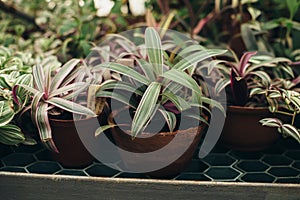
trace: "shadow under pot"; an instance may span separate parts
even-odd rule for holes
[[[231,149],[241,151],[249,151],[247,152],[265,150],[275,143],[279,139],[280,135],[276,128],[267,127],[262,125],[259,121],[264,118],[271,117],[275,116],[269,112],[268,108],[258,107],[248,107],[232,106],[228,106],[227,110],[227,114],[224,125],[219,142],[223,145]]]
[[[95,131],[99,127],[99,123],[95,123],[95,118],[90,118],[86,119],[78,120],[76,122],[72,120],[50,119],[50,125],[51,127],[53,140],[60,153],[50,152],[52,159],[60,163],[63,167],[70,168],[80,168],[85,167],[89,165],[94,161],[94,157],[90,154],[83,144],[82,141],[82,136],[86,139],[94,137]],[[80,137],[77,129],[81,130]]]
[[[176,176],[186,168],[190,162],[199,144],[201,136],[206,126],[204,123],[195,122],[197,123],[191,123],[191,126],[185,126],[182,130],[179,124],[179,130],[172,132],[160,131],[162,132],[147,132],[147,129],[137,136],[133,138],[130,131],[128,130],[130,126],[116,126],[110,129],[112,136],[121,156],[121,164],[119,164],[123,169],[123,171],[134,173],[144,173],[154,178],[171,178]],[[109,124],[130,124],[131,117],[126,117],[126,113],[129,114],[128,110],[114,111],[109,115],[108,120]],[[189,118],[184,120],[194,121]]]

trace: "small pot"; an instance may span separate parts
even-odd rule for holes
[[[255,108],[250,107],[228,106],[226,119],[220,139],[220,143],[229,148],[234,150],[245,151],[258,151],[263,150],[268,148],[279,139],[280,136],[276,128],[267,127],[262,125],[259,121],[264,118],[271,117],[275,116],[269,112],[268,108],[259,107]]]
[[[50,152],[52,159],[57,161],[63,166],[67,168],[80,168],[85,167],[89,165],[94,161],[94,157],[90,154],[83,144],[77,132],[76,127],[81,126],[87,131],[83,134],[93,135],[99,126],[94,123],[90,123],[91,119],[85,119],[76,121],[76,126],[74,121],[70,120],[50,119],[50,123],[52,132],[52,136],[55,144],[59,151],[59,153]]]
[[[126,168],[132,170],[137,166],[141,160],[144,160],[144,166],[151,165],[159,166],[161,164],[167,159],[166,157],[172,156],[173,151],[175,155],[176,150],[183,149],[183,152],[175,159],[171,161],[168,165],[163,167],[156,170],[145,172],[147,174],[152,177],[157,178],[170,178],[176,176],[186,168],[191,160],[199,144],[201,137],[203,131],[206,126],[203,122],[202,125],[198,126],[191,127],[184,130],[179,130],[172,132],[161,132],[156,134],[152,133],[146,133],[144,132],[140,135],[134,138],[133,139],[129,131],[123,130],[116,126],[110,130],[116,145],[121,149],[120,152],[121,158]],[[171,144],[170,148],[166,151],[170,152],[168,155],[164,156],[161,154],[151,157],[147,157],[149,152],[150,153],[154,152],[158,150],[162,150],[167,144]],[[114,112],[110,114],[108,119],[109,123],[114,123],[114,116],[119,114]],[[129,155],[122,150],[124,150],[131,153]],[[185,146],[185,144],[189,144],[189,146]],[[135,155],[131,155],[132,152]]]

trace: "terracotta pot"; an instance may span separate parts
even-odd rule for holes
[[[224,126],[221,135],[220,139],[220,143],[231,149],[235,150],[246,151],[258,151],[266,149],[272,145],[280,136],[276,128],[272,128],[263,126],[258,121],[262,119],[268,117],[274,117],[267,108],[255,108],[235,106],[229,106],[227,109],[227,114]]]
[[[99,126],[93,123],[90,123],[91,119],[87,119],[81,120],[76,121],[76,126],[73,120],[68,120],[50,119],[50,123],[51,127],[53,140],[59,151],[59,154],[52,152],[50,153],[53,160],[57,161],[63,166],[69,168],[80,168],[85,167],[89,165],[94,161],[94,157],[90,154],[84,146],[77,132],[76,127],[80,126],[85,127],[84,129],[86,132],[82,134],[94,135],[95,131]]]
[[[121,149],[120,154],[124,165],[129,169],[134,169],[138,165],[141,160],[143,160],[145,166],[152,165],[159,166],[164,163],[167,157],[171,156],[179,149],[183,149],[182,153],[177,158],[173,160],[167,165],[163,165],[163,167],[156,170],[145,172],[147,174],[152,177],[157,178],[170,178],[176,176],[186,168],[191,160],[199,144],[201,137],[203,131],[206,126],[203,122],[203,125],[188,128],[184,130],[180,130],[173,132],[161,132],[156,134],[152,133],[143,133],[137,137],[133,139],[129,132],[130,131],[122,130],[118,127],[115,127],[110,130],[116,145]],[[156,156],[151,157],[147,157],[149,153],[154,152],[158,150],[161,150],[169,144],[171,144],[166,152],[170,152],[165,156],[159,154]],[[114,118],[114,114],[110,114],[108,119],[111,124]],[[135,154],[130,156],[122,150]],[[184,144],[190,144],[187,146]]]

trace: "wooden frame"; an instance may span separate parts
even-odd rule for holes
[[[112,199],[191,199],[210,199],[214,200],[235,199],[251,200],[268,199],[288,199],[295,200],[300,198],[300,184],[243,183],[229,182],[215,182],[193,181],[162,180],[146,179],[111,178],[95,177],[85,177],[58,175],[48,175],[6,172],[0,172],[0,196],[3,200],[10,199],[35,200],[47,199],[64,200],[69,199],[73,200]]]

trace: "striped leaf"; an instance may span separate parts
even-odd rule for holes
[[[297,128],[290,124],[283,124],[281,129],[282,131],[283,136],[287,137],[288,136],[292,137],[297,141],[298,141],[299,144],[300,142],[300,134]]]
[[[44,84],[45,76],[43,68],[39,63],[38,65],[34,66],[33,69],[32,74],[33,72],[33,76],[35,87],[40,91],[44,91],[45,87],[44,89]]]
[[[199,94],[202,94],[200,89],[197,83],[192,77],[185,73],[177,69],[172,69],[162,74],[162,78],[163,77],[181,85],[185,87],[190,89]]]
[[[282,123],[279,119],[275,118],[266,118],[262,119],[259,121],[263,126],[274,127],[278,128],[282,127]]]
[[[146,48],[149,60],[152,65],[154,71],[157,75],[161,75],[163,72],[163,54],[161,42],[160,37],[156,30],[152,27],[148,27],[145,32],[145,40]]]
[[[56,97],[54,97],[45,101],[46,102],[57,107],[70,112],[73,113],[78,114],[91,116],[95,116],[95,113],[91,110],[81,105],[68,100]]]
[[[218,80],[218,81],[215,86],[215,91],[218,95],[219,94],[229,85],[230,85],[230,81],[231,83],[230,79],[222,79]]]
[[[177,120],[176,117],[176,115],[172,112],[167,111],[162,109],[158,109],[159,112],[161,113],[165,120],[167,124],[170,131],[171,132],[173,132],[174,128],[175,130]]]
[[[76,82],[78,83],[73,83],[59,88],[56,90],[50,92],[52,93],[50,93],[48,98],[51,98],[56,96],[61,95],[69,94],[71,92],[82,91],[87,88],[88,84],[83,82]]]
[[[151,64],[146,61],[141,59],[138,59],[136,60],[138,64],[147,78],[151,81],[155,81],[156,77],[153,71],[153,69],[151,65]]]
[[[14,117],[15,116],[15,112],[14,111],[10,104],[10,101],[0,101],[0,127],[3,126],[7,125]]]
[[[161,86],[160,84],[156,82],[152,82],[148,87],[143,96],[139,104],[133,119],[132,124],[131,131],[134,137],[138,134],[145,128],[145,124],[149,121],[150,117],[153,116],[154,111],[155,113],[155,108],[157,108],[158,99],[160,92]]]
[[[114,90],[114,89],[126,91],[142,96],[143,94],[143,92],[142,92],[136,88],[125,82],[120,82],[113,80],[108,80],[101,84],[100,89],[101,91],[108,90]]]
[[[19,127],[15,125],[11,124],[8,124],[4,126],[0,126],[0,143],[2,143],[8,145],[16,145],[22,143],[25,139],[25,138]]]
[[[129,106],[133,108],[137,108],[135,107],[137,106],[130,101],[130,97],[126,97],[126,96],[120,94],[113,91],[103,91],[101,90],[96,93],[96,97],[109,98],[111,98],[116,100]]]
[[[50,91],[53,91],[59,88],[60,85],[64,82],[66,78],[75,68],[80,61],[79,59],[71,59],[71,60],[64,64],[60,69],[57,74],[53,77],[50,87]]]
[[[225,50],[219,50],[215,49],[213,50],[208,50],[200,52],[193,53],[183,58],[183,59],[173,66],[173,69],[177,69],[183,71],[187,69],[193,65],[211,57],[223,54],[227,51]]]
[[[179,96],[176,95],[171,92],[163,92],[162,95],[163,97],[167,97],[167,99],[171,101],[175,105],[177,109],[181,112],[190,108],[191,108],[190,104],[184,99]]]
[[[105,63],[98,65],[93,68],[93,71],[96,71],[102,68],[106,68],[117,73],[124,75],[137,81],[143,84],[148,85],[150,84],[150,80],[147,79],[147,78],[136,71],[129,67],[121,64],[115,63]]]

